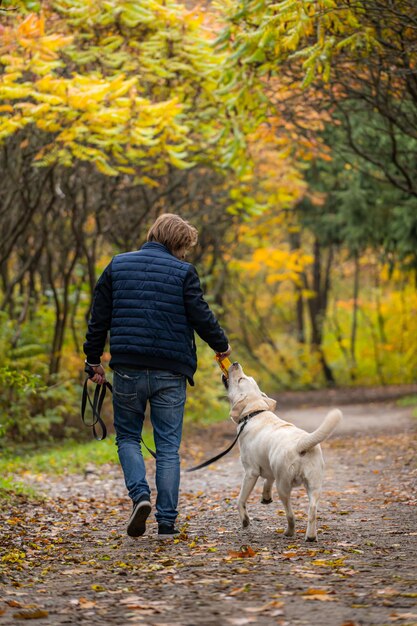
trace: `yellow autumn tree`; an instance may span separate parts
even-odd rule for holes
[[[204,26],[201,14],[168,0],[147,0],[143,2],[108,0],[53,0],[43,3],[40,14],[8,13],[5,18],[0,45],[0,142],[30,127],[39,133],[39,149],[33,158],[40,165],[59,163],[70,166],[76,159],[93,162],[100,171],[108,175],[131,174],[137,183],[151,184],[154,178],[164,174],[169,167],[187,168],[198,162],[209,162],[244,172],[245,166],[245,134],[248,120],[238,119],[229,100],[231,96],[217,93],[217,88],[225,57],[212,48],[210,31]]]

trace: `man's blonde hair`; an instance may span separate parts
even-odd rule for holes
[[[172,252],[183,249],[187,250],[197,244],[198,236],[197,229],[179,216],[171,213],[167,213],[159,216],[151,227],[147,235],[147,241],[160,243],[167,247]]]

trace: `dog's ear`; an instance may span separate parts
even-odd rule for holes
[[[277,404],[276,400],[270,398],[263,392],[262,391],[262,396],[267,403],[268,407],[269,410],[274,411],[275,411]]]
[[[233,403],[231,407],[230,414],[231,419],[236,422],[237,422],[244,408],[246,403],[246,399],[244,394],[240,394]]]

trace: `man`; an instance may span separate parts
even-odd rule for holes
[[[197,272],[193,265],[184,260],[188,250],[197,243],[198,231],[186,221],[174,214],[162,214],[148,231],[147,241],[140,250],[116,255],[98,280],[95,290],[91,315],[84,345],[86,361],[94,370],[93,381],[99,384],[105,383],[105,372],[100,363],[108,331],[110,330],[110,367],[114,370],[113,389],[114,424],[119,457],[129,495],[133,502],[133,509],[127,527],[128,535],[134,537],[143,535],[146,529],[146,521],[151,511],[150,493],[140,442],[146,405],[149,400],[156,451],[156,517],[158,524],[158,535],[164,538],[177,534],[176,522],[180,474],[179,448],[181,439],[187,379],[192,386],[197,364],[194,330],[217,353],[226,356],[231,352],[227,337],[204,299]]]

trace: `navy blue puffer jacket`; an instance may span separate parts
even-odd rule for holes
[[[111,368],[118,365],[142,368],[162,369],[184,374],[192,385],[197,363],[194,330],[217,352],[225,352],[228,346],[228,339],[204,299],[197,272],[193,265],[178,259],[163,245],[155,242],[147,242],[140,250],[115,256],[100,278],[95,289],[92,312],[84,347],[88,363],[99,364],[109,329],[110,335]]]

